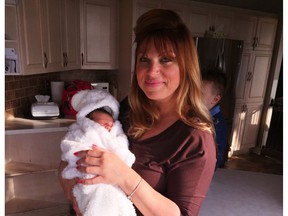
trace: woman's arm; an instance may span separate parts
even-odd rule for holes
[[[77,156],[81,158],[77,161],[78,166],[78,170],[85,173],[96,174],[97,176],[91,179],[78,179],[78,182],[84,184],[90,184],[105,183],[118,185],[128,196],[137,188],[131,199],[134,204],[143,215],[147,216],[151,215],[155,216],[159,215],[180,216],[180,209],[174,202],[167,198],[162,195],[156,191],[143,179],[139,185],[138,184],[140,182],[141,176],[128,166],[119,158],[114,154],[103,149],[97,147],[93,147],[93,150],[85,151],[78,152]]]
[[[62,172],[67,165],[69,163],[62,161],[61,160],[58,170],[58,178],[61,186],[65,194],[67,199],[70,200],[73,206],[73,208],[78,216],[81,216],[80,209],[79,211],[78,205],[72,191],[75,184],[76,184],[76,180],[74,179],[64,179],[62,176]]]

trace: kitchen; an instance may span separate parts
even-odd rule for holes
[[[27,19],[13,19],[13,12],[9,22],[19,22],[17,25],[5,25],[5,34],[11,32],[5,41],[6,47],[14,48],[20,61],[18,74],[6,74],[5,79],[5,104],[6,118],[20,117],[29,112],[31,104],[35,101],[35,94],[50,94],[50,81],[69,81],[80,79],[92,82],[108,82],[111,93],[120,100],[125,96],[128,90],[133,68],[132,30],[136,18],[142,13],[151,8],[158,7],[172,8],[184,16],[191,21],[191,31],[195,25],[194,36],[204,36],[205,32],[211,24],[211,20],[217,20],[217,15],[228,14],[227,16],[219,16],[220,30],[232,38],[245,39],[246,35],[242,35],[238,32],[233,27],[231,20],[242,20],[244,24],[257,22],[259,17],[263,17],[269,29],[275,30],[272,32],[273,40],[269,47],[270,38],[264,38],[264,44],[255,47],[256,52],[251,48],[245,50],[242,59],[246,63],[246,67],[251,67],[248,63],[260,55],[260,61],[268,59],[270,67],[265,69],[270,73],[268,79],[260,80],[263,84],[262,88],[266,90],[266,94],[257,98],[256,102],[248,103],[251,98],[240,98],[237,109],[241,112],[243,105],[253,105],[251,112],[261,106],[262,113],[267,112],[269,104],[276,87],[282,59],[282,1],[280,5],[281,9],[275,10],[276,6],[265,6],[265,1],[255,2],[249,9],[231,8],[229,6],[217,5],[188,1],[177,2],[173,1],[109,1],[85,1],[73,1],[42,1],[52,7],[60,8],[61,10],[46,11],[44,7],[39,8],[42,4],[24,1],[25,3],[21,6],[27,10],[17,10],[20,16]],[[68,124],[59,119],[50,124],[46,121],[39,121],[37,125],[27,129],[25,133],[20,130],[11,130],[6,142],[7,160],[14,159],[19,163],[20,152],[15,156],[11,154],[13,148],[19,148],[10,144],[7,148],[8,141],[14,144],[26,139],[41,142],[40,137],[56,137],[43,145],[48,146],[55,145],[60,138]],[[260,148],[265,141],[260,141],[268,134],[264,124],[258,120],[258,127],[252,127],[254,137],[243,149],[235,147],[235,152],[244,152],[252,147],[256,147],[257,131],[260,130],[259,143]],[[51,12],[51,25],[41,29],[41,19],[35,19],[35,17]],[[18,179],[10,177],[8,181],[16,188],[16,184],[29,176],[25,175]],[[23,190],[10,195],[11,199],[16,193],[19,197],[30,198]],[[98,39],[89,40],[89,36],[94,34],[91,29],[101,33]],[[34,158],[22,158],[29,163],[34,160],[46,166],[47,161],[40,161]],[[16,11],[14,1],[7,1],[12,12]],[[49,148],[48,153],[57,163],[57,157],[51,153],[53,148]],[[52,46],[47,48],[49,42],[42,42],[54,38]],[[45,170],[54,169],[56,164],[49,164]],[[43,198],[42,194],[31,194],[32,198],[37,197]],[[49,37],[40,36],[49,29]],[[262,12],[264,7],[275,11],[269,12]],[[275,18],[279,26],[276,35]],[[50,53],[43,54],[44,47],[48,49]],[[47,69],[45,61],[45,56],[49,59]],[[55,199],[55,194],[51,194],[50,201]],[[24,123],[28,125],[32,123],[29,119]],[[65,32],[61,31],[61,26],[65,26]],[[96,20],[92,24],[87,19]],[[226,1],[214,1],[222,4]],[[54,175],[47,171],[46,175]],[[15,28],[18,24],[22,28]],[[101,14],[98,18],[95,14]],[[237,15],[237,19],[231,19]],[[39,175],[38,172],[31,175]],[[101,25],[104,20],[105,26]],[[56,196],[61,197],[57,192]],[[192,16],[187,18],[187,14]],[[216,19],[207,19],[211,17]]]

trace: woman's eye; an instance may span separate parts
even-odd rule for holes
[[[142,63],[149,62],[149,59],[146,57],[140,57],[139,60],[139,62],[144,62]]]
[[[165,63],[171,62],[173,60],[170,58],[166,57],[162,57],[160,60],[160,62]]]

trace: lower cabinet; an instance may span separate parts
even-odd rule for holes
[[[37,216],[58,216],[69,215],[69,205],[67,200],[58,181],[57,171],[61,158],[60,142],[67,131],[58,131],[56,132],[48,132],[5,135],[5,215],[14,216]]]
[[[232,155],[236,155],[248,153],[251,148],[255,147],[255,142],[256,144],[260,124],[260,120],[262,111],[262,103],[244,103],[242,104],[236,104],[235,108],[233,125],[232,127],[230,153],[229,151],[230,156]]]

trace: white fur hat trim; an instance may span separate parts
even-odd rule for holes
[[[114,120],[118,119],[119,111],[119,104],[118,102],[111,94],[104,90],[92,89],[94,90],[84,90],[80,91],[73,96],[71,102],[71,104],[75,111],[77,111],[77,118],[82,118],[87,116],[87,114],[88,114],[94,110],[99,108],[103,108],[111,114]]]

